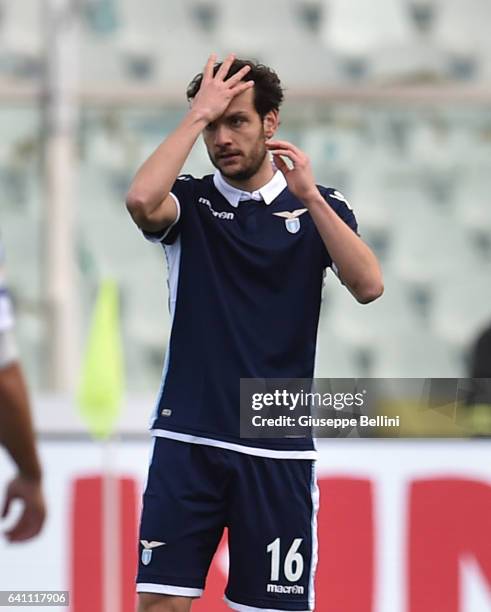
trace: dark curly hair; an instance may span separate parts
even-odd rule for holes
[[[278,110],[283,100],[283,90],[279,79],[276,73],[268,67],[253,60],[235,59],[227,74],[227,78],[233,75],[246,65],[252,67],[242,80],[254,80],[254,105],[257,112],[262,119],[270,110]],[[193,78],[186,91],[188,101],[193,100],[200,88],[204,73],[200,73]],[[214,76],[222,64],[222,62],[215,64],[213,71]]]

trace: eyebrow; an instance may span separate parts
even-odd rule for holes
[[[223,121],[227,121],[236,118],[243,118],[247,119],[249,117],[248,112],[249,111],[243,110],[236,110],[238,111],[234,111],[227,115],[220,118]],[[210,122],[207,127],[212,126],[216,123],[216,119],[215,121]]]
[[[226,115],[222,118],[227,119],[239,117],[246,117],[248,116],[248,112],[244,110],[236,110],[238,111],[234,111],[229,114]]]

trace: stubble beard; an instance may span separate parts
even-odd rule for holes
[[[218,169],[224,177],[237,181],[243,181],[248,180],[254,176],[258,172],[262,165],[267,154],[267,150],[262,140],[261,140],[258,147],[251,153],[248,156],[245,160],[244,165],[240,170],[228,170],[220,167],[220,166],[216,159],[209,153],[210,160],[214,166],[214,167]]]

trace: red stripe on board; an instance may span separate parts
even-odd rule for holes
[[[102,608],[102,558],[101,549],[102,545],[101,494],[101,480],[98,476],[93,478],[77,478],[72,485],[71,508],[70,566],[71,570],[70,583],[70,607],[73,612],[104,612]]]
[[[135,480],[130,478],[124,478],[120,480],[120,496],[121,503],[120,508],[120,524],[121,528],[120,537],[121,542],[120,551],[121,591],[122,612],[135,612],[137,599],[136,597],[135,580],[137,568],[138,542],[138,494]]]
[[[70,573],[70,587],[71,603],[70,608],[72,612],[108,612],[103,610],[103,544],[104,540],[102,531],[103,519],[103,477],[97,476],[74,479],[72,485],[71,504]],[[135,580],[137,553],[137,487],[133,478],[119,478],[120,507],[120,550],[115,552],[115,562],[119,562],[121,592],[122,612],[133,612],[136,608]]]
[[[451,478],[420,480],[413,482],[410,488],[410,503],[408,540],[409,562],[409,612],[432,612],[436,610],[448,612],[460,612],[462,604],[461,585],[460,576],[462,559],[473,558],[480,568],[482,574],[491,586],[491,486],[486,482],[455,477]]]
[[[375,532],[373,510],[373,490],[370,481],[343,477],[319,479],[320,497],[320,510],[318,519],[319,551],[319,562],[316,584],[316,610],[324,612],[372,612],[374,592],[374,558]]]

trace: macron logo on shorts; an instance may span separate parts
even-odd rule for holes
[[[153,551],[153,549],[161,546],[165,545],[165,543],[154,541],[141,540],[141,545],[142,543],[143,549],[141,559],[143,565],[147,566],[151,562]]]

